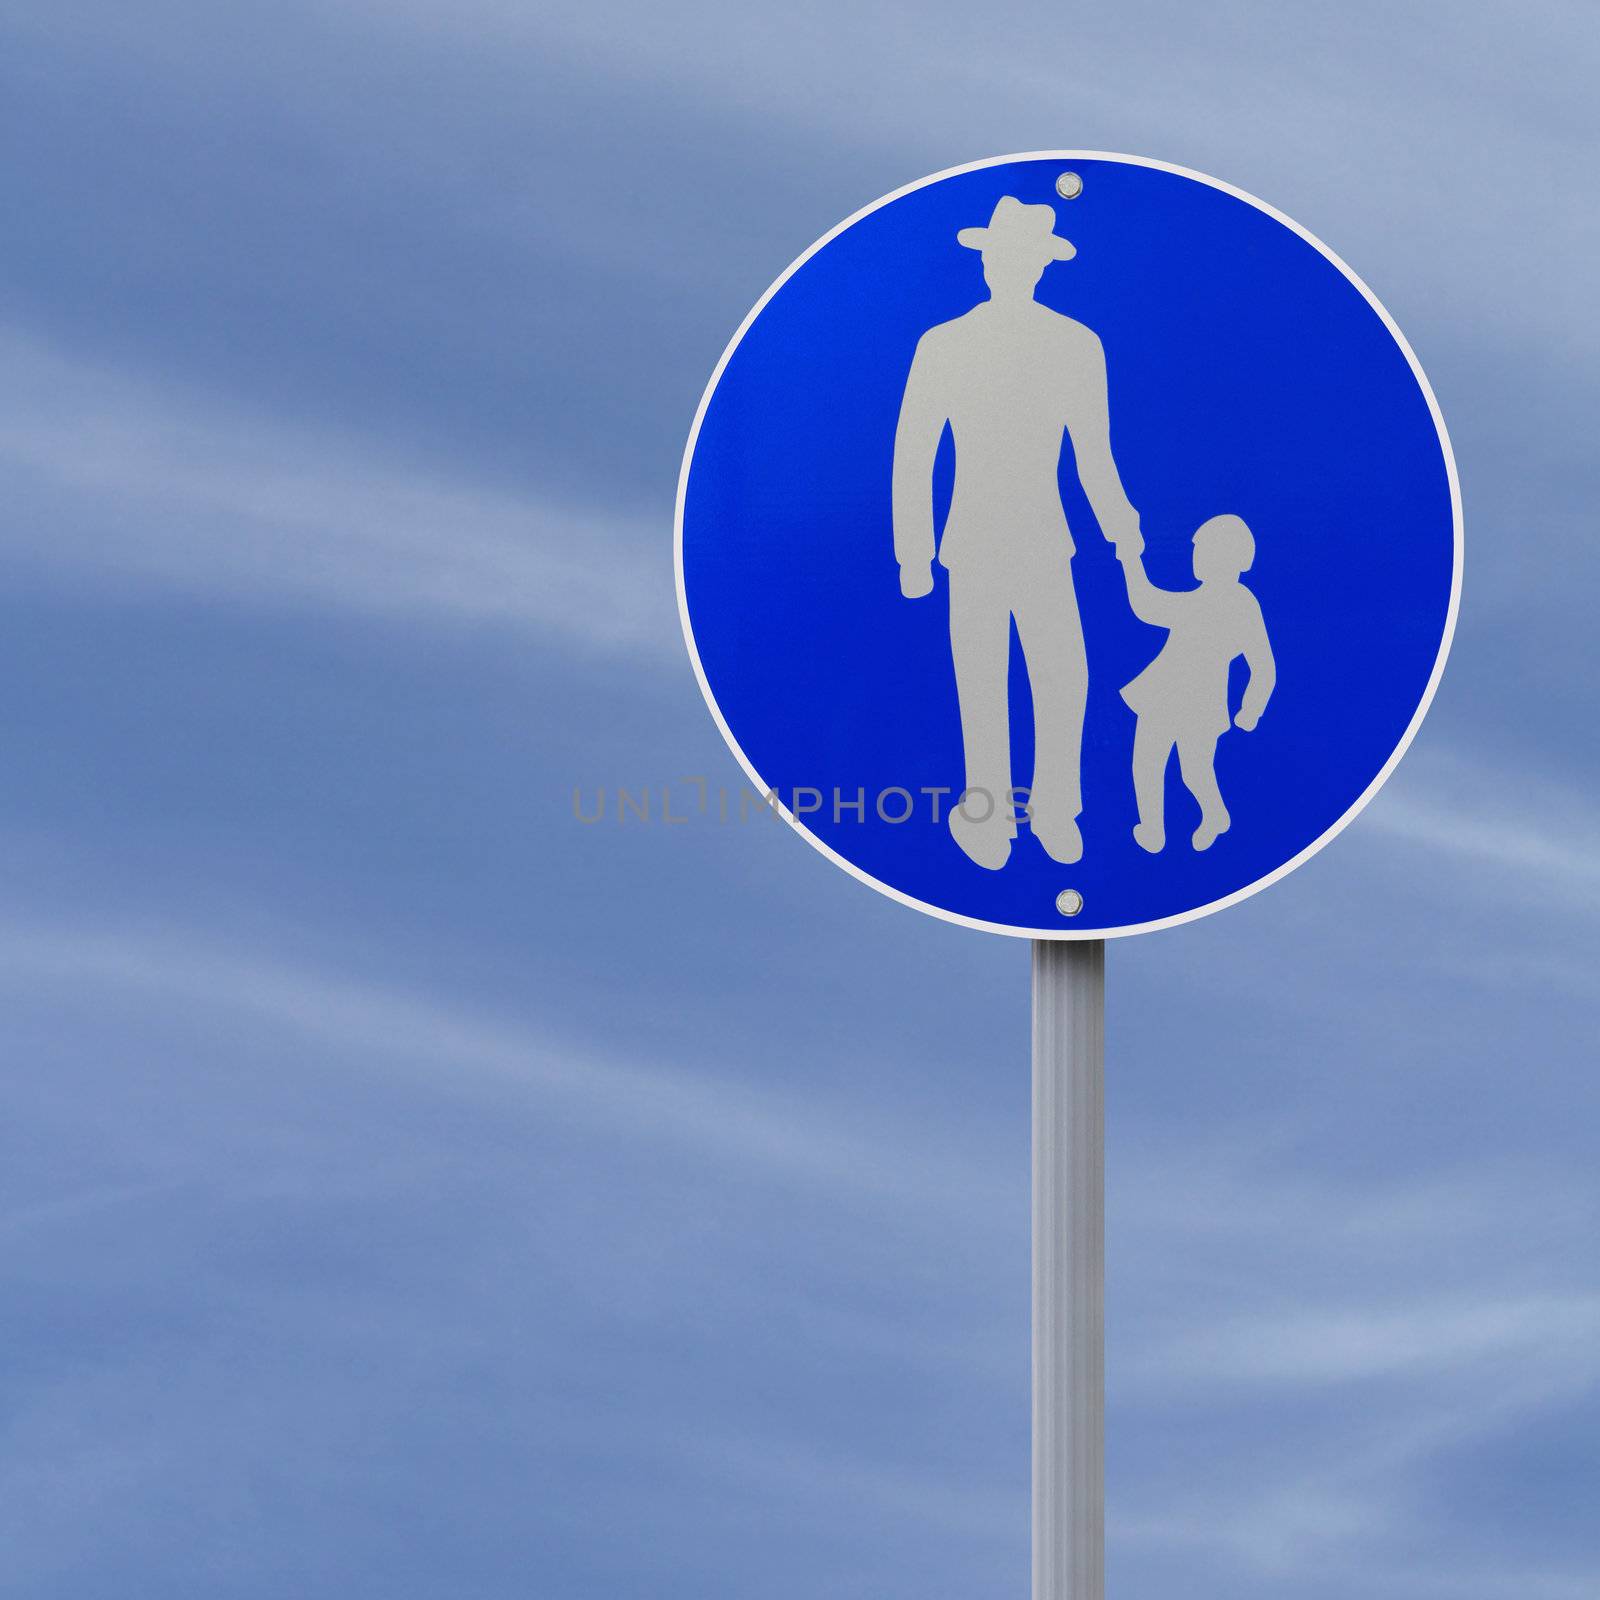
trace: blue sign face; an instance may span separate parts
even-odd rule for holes
[[[925,180],[866,208],[808,251],[769,290],[726,351],[704,396],[685,457],[678,502],[678,582],[685,633],[707,703],[752,782],[819,850],[880,891],[950,921],[1028,937],[1104,937],[1167,926],[1220,908],[1274,881],[1326,843],[1372,797],[1416,731],[1441,672],[1459,601],[1460,515],[1454,464],[1432,391],[1396,326],[1364,286],[1318,241],[1258,201],[1203,176],[1135,158],[1068,152],[982,162]]]

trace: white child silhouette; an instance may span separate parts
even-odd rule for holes
[[[1155,853],[1165,846],[1164,807],[1165,773],[1175,745],[1184,783],[1201,806],[1201,824],[1191,837],[1195,850],[1206,850],[1231,824],[1213,770],[1216,741],[1229,726],[1228,679],[1231,662],[1242,653],[1250,674],[1236,723],[1242,730],[1253,730],[1275,686],[1276,669],[1258,600],[1239,580],[1255,561],[1255,539],[1239,516],[1221,515],[1206,521],[1193,536],[1193,568],[1200,587],[1186,591],[1165,591],[1152,586],[1132,545],[1119,546],[1131,609],[1141,621],[1168,629],[1168,639],[1152,663],[1121,691],[1137,718],[1132,765],[1140,821],[1132,832],[1140,847]]]

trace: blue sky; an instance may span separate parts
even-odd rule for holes
[[[1389,788],[1323,856],[1240,908],[1109,950],[1109,1592],[1214,1600],[1589,1600],[1600,1588],[1594,1441],[1600,1429],[1600,1092],[1594,1073],[1600,884],[1593,648],[1596,379],[1593,14],[1583,5],[1118,5],[1097,18],[1046,6],[601,7],[488,0],[117,6],[12,7],[0,22],[0,160],[8,218],[0,266],[0,683],[3,687],[0,1201],[1,1593],[43,1600],[160,1596],[938,1600],[1023,1592],[1027,1571],[1027,953],[875,897],[778,827],[578,827],[571,788],[737,776],[683,659],[670,574],[671,495],[693,405],[728,333],[784,264],[844,214],[918,175],[985,154],[1059,146],[1134,151],[1209,171],[1279,205],[1350,259],[1407,330],[1452,426],[1468,517],[1467,589],[1454,656],[1430,720]]]

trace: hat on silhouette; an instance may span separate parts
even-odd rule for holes
[[[1033,248],[1047,259],[1068,260],[1075,256],[1077,250],[1069,241],[1054,233],[1056,218],[1053,207],[1047,204],[1026,205],[1010,195],[999,198],[987,227],[969,227],[958,230],[957,239],[962,246],[980,250],[994,246],[1016,249]]]

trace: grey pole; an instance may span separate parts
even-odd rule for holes
[[[1033,949],[1033,1600],[1104,1600],[1104,941],[1035,941]]]

